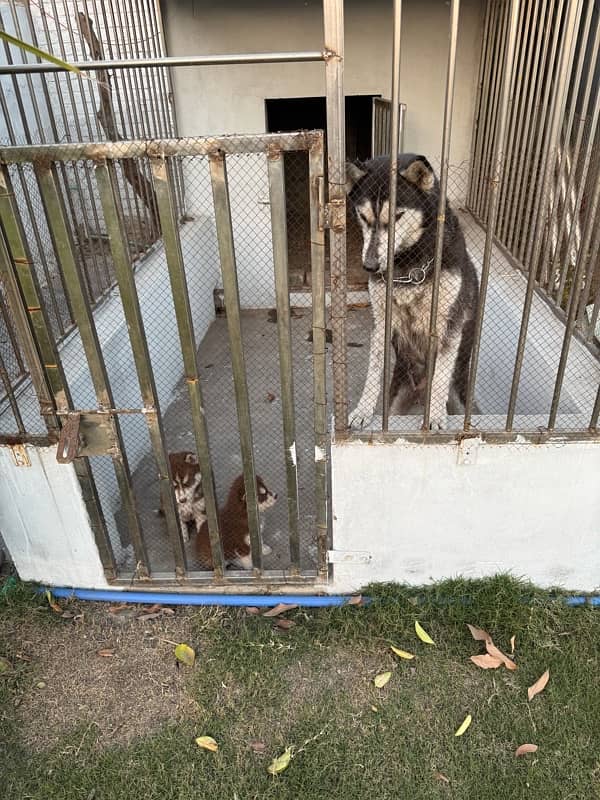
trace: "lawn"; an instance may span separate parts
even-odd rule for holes
[[[136,606],[114,611],[106,604],[60,601],[65,617],[27,585],[10,586],[0,602],[0,771],[3,797],[25,799],[139,800],[250,800],[254,798],[432,799],[491,800],[518,798],[569,800],[600,797],[600,609],[568,607],[560,600],[506,576],[484,581],[450,581],[421,590],[385,584],[368,588],[371,604],[319,610],[292,609],[275,618],[224,608],[176,608],[173,613]],[[516,669],[479,669],[468,657],[485,651],[485,643],[473,639],[466,623],[486,629],[502,652],[510,654],[513,635]],[[172,650],[183,641],[197,653],[193,667],[179,665]],[[278,776],[269,775],[268,766],[289,747],[290,763]],[[546,688],[529,702],[527,690],[548,668],[551,676]],[[195,738],[212,736],[219,746],[215,753],[197,746]],[[424,644],[414,633],[417,619],[436,644]],[[524,742],[538,745],[537,752],[517,757],[515,749]],[[384,688],[376,688],[373,678],[388,671],[392,674]],[[469,713],[473,722],[461,737],[453,735]],[[411,661],[393,654],[390,644],[416,655]],[[292,627],[278,627],[280,618],[294,621]]]

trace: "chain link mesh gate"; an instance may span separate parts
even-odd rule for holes
[[[43,367],[34,384],[51,439],[60,433],[57,458],[75,463],[106,574],[112,581],[132,583],[151,579],[162,584],[188,579],[209,584],[312,582],[326,578],[327,526],[327,437],[323,185],[323,135],[319,131],[277,135],[5,148],[1,153],[0,218],[4,232],[2,252],[3,276],[23,301],[16,314],[30,319],[32,336]],[[85,167],[100,198],[117,284],[98,308],[92,308],[75,242],[76,236],[59,187],[59,168],[65,163]],[[63,342],[49,322],[47,299],[29,249],[12,186],[15,170],[27,171],[37,187],[76,328]],[[291,297],[288,282],[286,183],[283,154],[292,151],[307,152],[308,194],[304,208],[310,232],[311,293]],[[123,172],[134,159],[151,173],[162,237],[145,259],[134,264],[136,252],[126,232],[120,190]],[[211,555],[203,564],[193,540],[186,544],[173,489],[169,453],[194,451],[201,467]],[[226,570],[218,512],[232,482],[243,474],[252,565],[248,570]],[[280,499],[260,521],[257,506],[256,473]],[[178,218],[173,175],[183,175],[187,194],[187,216]],[[13,399],[31,401],[32,387]]]

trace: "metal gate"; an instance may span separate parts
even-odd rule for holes
[[[74,462],[107,578],[116,583],[146,581],[212,583],[313,583],[327,577],[327,433],[325,325],[323,135],[320,131],[288,134],[17,147],[1,149],[0,206],[0,261],[6,296],[2,305],[16,330],[30,374],[17,385],[5,379],[5,389],[17,431],[7,442],[56,442],[59,462]],[[85,170],[97,193],[117,284],[95,309],[75,243],[77,235],[63,200],[59,172],[66,163]],[[288,283],[284,159],[286,151],[306,151],[309,176],[311,294],[291,298]],[[14,174],[25,171],[37,191],[38,221],[49,229],[58,271],[52,278],[63,286],[75,328],[65,339],[50,319],[49,292],[31,255],[15,189]],[[211,559],[202,564],[192,540],[186,543],[174,492],[168,453],[188,450],[197,452],[206,507]],[[122,201],[123,176],[133,163],[151,173],[161,235],[150,254],[140,261],[125,228]],[[236,470],[243,475],[252,569],[227,571],[218,513]],[[262,525],[258,512],[256,472],[281,499]],[[174,175],[183,176],[187,194],[186,216],[177,215]],[[31,413],[36,394],[40,412]]]

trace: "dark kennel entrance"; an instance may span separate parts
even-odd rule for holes
[[[309,289],[311,285],[310,254],[310,240],[307,211],[309,202],[309,187],[307,181],[307,154],[302,152],[285,153],[286,197],[288,232],[288,259],[290,287],[297,290]],[[267,131],[272,133],[302,130],[326,130],[326,99],[322,97],[306,97],[302,98],[266,99],[265,106]],[[372,157],[373,95],[358,95],[345,97],[345,133],[347,158],[364,160]],[[364,289],[367,285],[367,278],[361,264],[361,237],[358,225],[353,213],[347,215],[347,276],[349,288]],[[328,262],[326,258],[326,280],[329,281]]]

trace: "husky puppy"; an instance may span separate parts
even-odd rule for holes
[[[203,492],[201,471],[195,454],[188,451],[169,453],[169,460],[171,469],[172,481],[184,541],[189,542],[189,527],[193,533],[198,531],[206,518],[205,500]],[[161,505],[160,514],[164,513]]]
[[[227,566],[237,566],[243,569],[252,569],[252,563],[248,522],[246,496],[243,475],[239,475],[235,480],[230,488],[227,500],[219,515],[219,527],[225,561]],[[202,565],[212,570],[212,558],[209,538],[208,523],[205,521],[200,529],[196,542],[196,549]],[[261,477],[256,475],[256,483],[258,510],[261,515],[275,504],[278,495],[269,490]],[[272,552],[270,547],[263,545],[262,551],[265,556]],[[261,516],[261,532],[263,528],[263,521]]]
[[[407,413],[414,404],[424,402],[435,245],[439,196],[439,184],[427,159],[423,155],[401,154],[398,161],[398,185],[395,218],[390,222],[389,193],[389,157],[380,157],[361,163],[347,163],[346,190],[359,222],[363,237],[362,260],[364,269],[369,273],[369,292],[373,321],[367,377],[361,397],[349,420],[351,428],[360,429],[368,425],[374,414],[380,391],[384,360],[388,230],[390,223],[395,225],[394,281],[392,315],[392,343],[397,357],[390,389],[390,409],[395,413]],[[446,202],[443,250],[439,289],[438,322],[438,342],[433,380],[429,425],[433,431],[447,426],[447,402],[457,397],[464,406],[474,332],[474,319],[479,290],[477,274],[468,254],[458,220]]]

